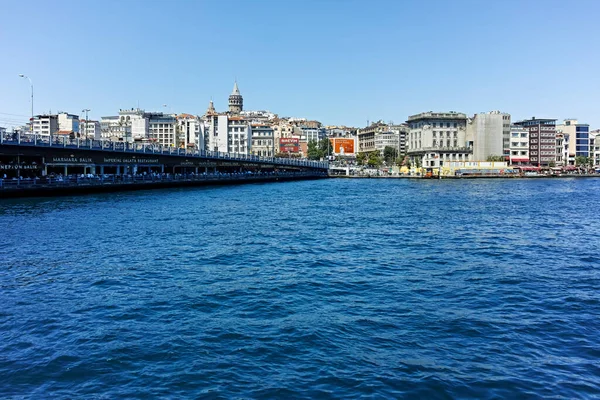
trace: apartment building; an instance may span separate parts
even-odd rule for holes
[[[275,153],[274,128],[268,124],[254,123],[250,125],[251,129],[251,154],[260,156],[269,157],[273,157]]]
[[[515,122],[516,125],[526,128],[529,132],[529,152],[530,164],[537,166],[542,166],[547,167],[554,163],[556,158],[556,119],[537,119],[533,116],[532,119]]]
[[[508,160],[510,165],[529,165],[529,131],[527,128],[515,125],[510,126],[510,137],[508,155]]]

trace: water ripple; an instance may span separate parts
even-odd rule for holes
[[[600,181],[572,180],[498,181],[335,180],[98,195],[83,197],[0,202],[0,232],[6,232],[0,252],[0,398],[12,398],[317,398],[600,398],[600,349],[597,338],[600,327],[600,260],[595,243],[600,227],[595,210]]]

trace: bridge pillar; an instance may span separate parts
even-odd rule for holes
[[[136,164],[134,164],[132,168],[132,173],[133,175],[137,174],[138,169],[138,165]]]
[[[103,177],[104,173],[104,166],[102,166],[104,165],[100,166],[100,173]]]
[[[195,167],[195,173],[197,176],[198,173],[198,169],[199,171],[198,167]]]
[[[68,176],[68,166],[66,165],[64,165],[64,175],[65,177]]]
[[[92,166],[90,166],[90,173],[95,175],[96,173],[96,166],[94,165]]]
[[[120,175],[121,173],[121,166],[117,166],[116,169],[116,175]]]
[[[164,164],[161,164],[161,173],[164,173]]]

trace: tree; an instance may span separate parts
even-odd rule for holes
[[[322,155],[322,153],[318,147],[318,145],[316,141],[314,141],[310,140],[307,146],[307,155],[309,159],[313,160],[317,160],[321,159]]]
[[[576,156],[575,160],[575,164],[578,166],[580,166],[584,167],[590,164],[591,159],[589,157],[583,156]]]
[[[322,153],[322,157],[328,156],[329,155],[333,155],[333,146],[328,138],[323,138],[319,143],[319,149]]]
[[[357,154],[356,159],[358,165],[364,165],[365,162],[367,157],[366,153],[362,152]]]
[[[370,166],[379,168],[378,167],[382,164],[382,160],[380,156],[378,151],[369,152],[367,164]]]
[[[505,160],[503,156],[494,155],[490,155],[487,157],[487,161],[490,162],[496,162],[505,161]]]
[[[552,168],[556,167],[556,163],[554,161],[550,161],[549,163],[549,167]]]
[[[397,149],[391,146],[385,146],[383,154],[385,159],[386,163],[390,164],[396,159],[397,155]]]

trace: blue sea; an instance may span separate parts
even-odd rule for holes
[[[0,398],[140,398],[290,398],[299,399],[328,398],[475,398],[479,399],[552,398],[600,398],[600,179],[575,179],[451,180],[340,179],[150,191],[71,197],[0,201]]]

